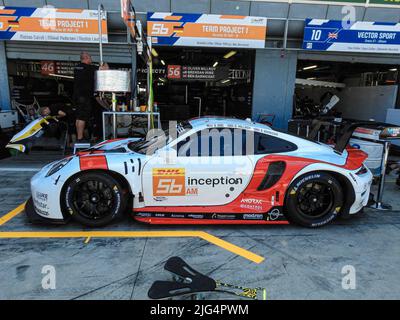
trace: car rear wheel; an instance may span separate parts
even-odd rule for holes
[[[121,216],[125,210],[127,201],[127,195],[119,181],[110,175],[102,172],[87,172],[79,175],[68,181],[63,190],[61,200],[67,214],[71,215],[74,220],[86,226],[93,227],[99,227],[107,225],[117,218]]]
[[[328,224],[336,218],[340,211],[343,204],[343,195],[340,183],[331,174],[320,172],[310,172],[296,179],[290,186],[286,195],[285,208],[286,215],[289,220],[297,224],[308,227],[319,227]]]

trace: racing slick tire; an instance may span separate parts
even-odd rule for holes
[[[61,194],[61,203],[66,215],[71,215],[74,220],[88,227],[101,227],[107,225],[122,215],[125,211],[128,197],[120,182],[109,174],[100,172],[85,172],[74,177],[66,183]]]
[[[340,183],[330,174],[322,172],[311,172],[298,177],[289,187],[286,195],[285,208],[285,213],[288,220],[299,225],[312,228],[324,226],[334,220],[341,210],[343,203],[343,193]]]

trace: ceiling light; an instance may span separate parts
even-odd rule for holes
[[[235,51],[231,51],[229,52],[223,56],[226,60],[227,59],[233,56],[238,52]]]
[[[218,61],[216,61],[213,65],[213,67],[216,67],[218,65]]]
[[[389,71],[397,71],[397,68],[391,68],[393,69],[389,69]]]
[[[308,70],[317,68],[317,65],[313,65],[305,67],[304,66],[303,70]]]
[[[153,48],[151,50],[152,54],[154,57],[158,57],[158,55],[157,51]]]
[[[220,82],[223,83],[223,84],[231,81],[229,80],[231,79],[226,79]]]
[[[161,60],[161,64],[165,66],[165,64],[164,60]]]

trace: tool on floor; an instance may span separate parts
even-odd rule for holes
[[[221,281],[215,280],[195,270],[179,257],[170,257],[164,266],[164,269],[173,275],[173,281],[155,281],[150,288],[148,292],[148,297],[152,299],[171,299],[175,297],[188,297],[193,300],[199,300],[204,298],[204,293],[223,293],[235,295],[241,298],[257,300],[266,300],[266,289],[258,287],[251,288],[225,283]]]

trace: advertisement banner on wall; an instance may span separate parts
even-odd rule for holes
[[[62,9],[50,7],[36,8],[10,7],[0,6],[0,40],[42,41],[57,42],[68,42],[95,43],[99,43],[98,26],[98,10],[68,9]],[[103,43],[108,43],[107,28],[107,19],[105,13],[102,22],[102,37]]]
[[[264,48],[267,26],[267,19],[262,17],[241,16],[233,15],[197,14],[164,13],[158,12],[150,12],[147,16],[147,28],[148,34],[152,39],[152,45],[183,46],[208,47],[252,48]]]
[[[308,50],[331,51],[354,52],[400,54],[400,23],[386,23],[357,21],[350,24],[350,26],[344,26],[342,21],[334,20],[307,19],[305,25],[303,43],[303,49]]]

